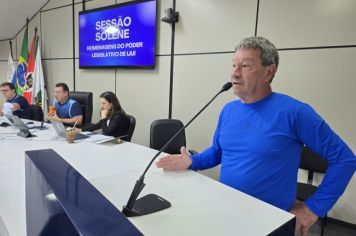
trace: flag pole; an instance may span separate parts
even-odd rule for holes
[[[10,46],[10,50],[11,58],[13,58],[13,54],[12,41],[10,40],[9,42]]]
[[[36,58],[38,44],[39,42],[39,36],[37,35],[38,29],[36,25],[35,30],[35,34],[34,38],[35,42],[34,40],[35,45],[34,52],[34,58]]]
[[[38,40],[39,38],[37,34],[38,30],[37,25],[35,28],[35,35],[34,39],[35,37],[35,44],[36,42],[35,46],[38,42]],[[35,53],[37,50],[37,46],[35,49]]]

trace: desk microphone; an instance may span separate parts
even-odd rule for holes
[[[148,214],[156,212],[167,208],[171,206],[171,203],[164,199],[154,194],[149,194],[139,199],[137,199],[145,185],[144,181],[145,175],[148,170],[154,161],[172,142],[181,132],[183,130],[203,112],[212,102],[220,94],[228,90],[232,87],[232,82],[228,82],[223,85],[221,90],[205,105],[196,115],[171,138],[157,153],[152,159],[138,180],[137,180],[127,203],[123,208],[122,212],[128,217],[135,216],[139,216]]]
[[[27,128],[32,129],[44,130],[49,128],[45,126],[44,125],[44,121],[42,121],[40,126],[32,126]],[[29,124],[28,122],[27,124]]]

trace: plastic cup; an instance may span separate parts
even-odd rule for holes
[[[67,130],[66,133],[66,138],[68,143],[74,143],[75,135],[75,130]]]
[[[48,114],[49,113],[54,113],[56,110],[55,106],[50,105],[49,108]]]

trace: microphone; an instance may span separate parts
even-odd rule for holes
[[[144,181],[145,175],[148,170],[154,161],[172,142],[178,135],[196,119],[196,117],[200,115],[206,108],[208,106],[212,103],[219,94],[228,90],[232,87],[232,82],[228,82],[223,85],[221,90],[196,114],[188,123],[179,130],[177,132],[155,155],[150,162],[140,177],[136,182],[128,201],[126,205],[124,206],[122,211],[124,215],[128,217],[145,215],[159,211],[170,207],[171,203],[164,199],[154,194],[149,194],[139,199],[137,199],[145,185]]]
[[[220,94],[222,92],[228,91],[232,86],[232,83],[230,82],[228,82],[224,84],[221,90],[222,91],[218,93]],[[215,98],[214,96],[213,100]]]

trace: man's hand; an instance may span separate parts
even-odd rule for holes
[[[302,236],[306,236],[311,226],[318,220],[318,216],[313,213],[304,203],[305,202],[297,201],[296,202],[290,212],[296,216],[296,223],[295,234],[298,235],[300,234]]]
[[[21,109],[21,106],[17,103],[12,103],[12,111],[16,111]]]
[[[48,112],[47,116],[50,117],[57,116],[56,111],[57,110],[53,110],[52,108],[52,110]]]
[[[156,164],[157,167],[159,168],[163,168],[164,171],[173,171],[184,170],[188,169],[191,165],[192,164],[192,160],[185,147],[181,147],[180,151],[181,153],[182,154],[173,155],[169,155],[160,159]]]
[[[61,122],[62,122],[61,117],[60,119],[55,111],[53,113],[49,113],[47,118],[50,120]]]
[[[72,129],[76,132],[74,133],[78,133],[82,132],[82,129],[78,128],[74,128]]]

